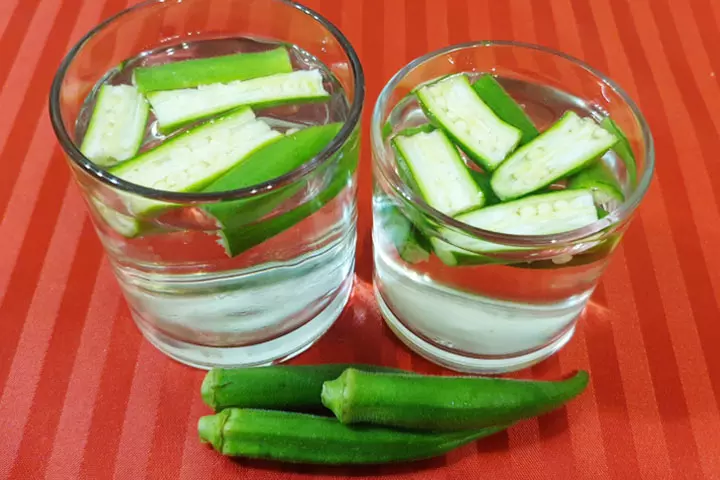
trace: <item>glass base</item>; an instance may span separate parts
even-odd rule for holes
[[[133,316],[136,324],[145,338],[166,355],[184,364],[201,369],[209,369],[215,367],[231,368],[236,367],[252,367],[269,365],[283,362],[296,356],[308,349],[329,329],[341,314],[350,297],[354,278],[351,274],[343,284],[327,307],[311,320],[295,330],[275,339],[255,345],[239,347],[210,347],[181,341],[166,335],[150,326],[133,311]]]
[[[549,344],[530,352],[525,352],[517,356],[507,356],[491,358],[482,358],[459,355],[437,347],[412,332],[395,316],[382,297],[378,289],[374,285],[374,293],[381,312],[388,326],[399,339],[409,348],[424,358],[443,367],[460,372],[478,374],[496,374],[517,371],[531,366],[540,362],[560,350],[573,336],[575,329],[575,323]]]

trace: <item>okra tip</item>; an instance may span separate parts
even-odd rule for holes
[[[217,412],[217,407],[216,390],[219,383],[219,377],[220,373],[219,369],[211,369],[206,375],[201,386],[201,396],[205,404]]]
[[[219,414],[204,416],[199,419],[198,424],[198,431],[200,439],[202,443],[210,443],[214,449],[220,452],[222,451],[223,437],[223,428],[227,415],[224,411]]]
[[[589,382],[589,373],[585,370],[578,370],[566,380],[566,383],[571,384],[577,392],[578,395],[584,391],[587,386]]]

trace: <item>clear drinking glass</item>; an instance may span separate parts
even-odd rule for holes
[[[364,93],[364,77],[355,51],[336,27],[313,11],[287,0],[149,0],[121,13],[95,28],[72,49],[57,73],[49,99],[53,127],[88,206],[96,228],[137,325],[147,339],[169,356],[196,367],[260,365],[283,361],[307,349],[333,324],[346,304],[352,288],[356,231],[356,169],[358,158],[358,132]],[[289,46],[294,68],[321,68],[325,88],[332,93],[327,102],[255,110],[256,115],[278,130],[342,121],[344,126],[320,154],[293,171],[265,183],[220,193],[184,193],[161,191],[129,183],[92,164],[78,148],[99,83],[128,82],[133,68],[172,61],[270,49],[280,43]],[[219,225],[205,214],[208,206],[239,205],[232,223],[231,240],[220,235]],[[139,214],[131,208],[136,200],[168,202],[154,214]],[[164,140],[153,125],[145,135],[148,148]],[[227,253],[222,243],[233,242]]]
[[[611,80],[585,64],[566,55],[541,47],[509,42],[481,42],[447,47],[411,62],[391,79],[378,98],[372,118],[375,293],[387,325],[413,350],[432,361],[455,370],[482,373],[496,373],[517,370],[538,362],[560,349],[572,337],[576,323],[607,264],[609,257],[650,185],[654,164],[654,152],[650,130],[634,102]],[[585,227],[560,234],[528,236],[502,234],[474,228],[433,209],[401,179],[393,150],[387,139],[391,133],[428,122],[415,97],[407,95],[419,85],[445,75],[465,72],[472,78],[490,72],[524,108],[541,132],[568,110],[599,119],[610,116],[627,136],[636,160],[638,181],[613,150],[602,158],[624,190],[625,200],[608,215]],[[477,251],[468,251],[457,246],[459,238],[491,241],[502,246],[520,246],[524,249],[484,255],[483,261],[470,261],[453,266],[443,263],[433,251],[431,241],[445,241],[467,254],[469,259],[477,258]]]

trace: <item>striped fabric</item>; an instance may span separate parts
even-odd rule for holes
[[[319,469],[223,459],[196,441],[196,418],[208,412],[198,397],[202,373],[169,361],[144,341],[134,327],[49,124],[46,99],[52,75],[63,55],[88,29],[126,6],[126,0],[0,0],[0,317],[0,479],[276,479],[355,478],[452,479],[720,479],[720,193],[720,0],[310,0],[306,2],[339,26],[359,51],[366,71],[369,92],[365,121],[383,84],[408,60],[447,44],[482,39],[514,39],[553,47],[584,59],[619,82],[638,101],[656,136],[657,178],[571,343],[558,355],[522,375],[553,378],[577,368],[590,368],[592,387],[569,407],[436,459],[412,465],[354,469]],[[329,334],[295,363],[343,361],[379,362],[436,374],[442,371],[406,351],[382,324],[371,293],[370,196],[369,146],[365,137],[360,206],[360,237],[356,288],[351,305]],[[242,23],[243,11],[211,13]]]

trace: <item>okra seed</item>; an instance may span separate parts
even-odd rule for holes
[[[537,209],[531,206],[525,206],[520,209],[520,216],[524,217],[528,217],[535,216],[537,213]]]
[[[553,203],[554,210],[558,211],[563,210],[568,208],[568,202],[564,200],[559,200]]]

